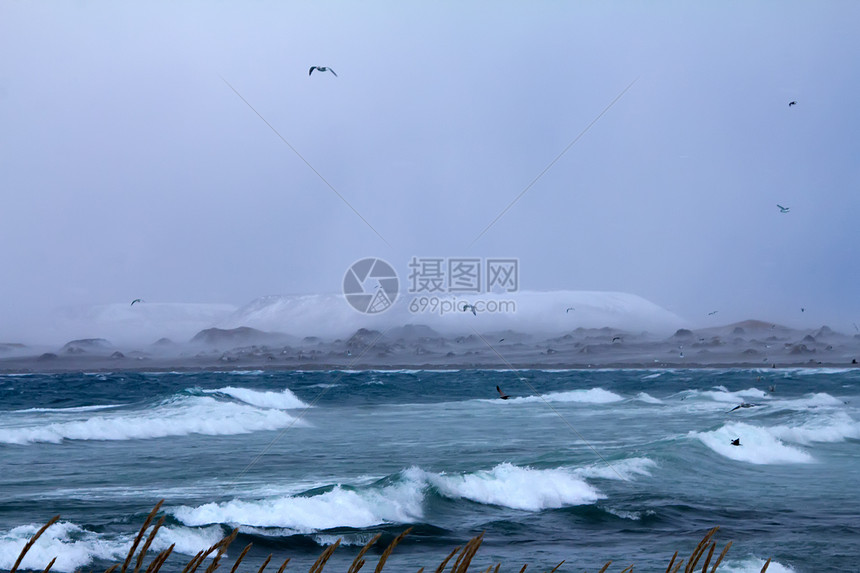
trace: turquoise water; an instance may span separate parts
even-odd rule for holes
[[[327,543],[343,538],[326,570],[344,571],[362,545],[379,531],[384,537],[364,568],[373,567],[384,546],[407,527],[414,527],[389,560],[385,571],[433,570],[452,548],[485,531],[485,540],[474,561],[477,571],[501,560],[502,571],[545,570],[566,559],[561,571],[597,570],[610,558],[619,569],[635,561],[637,571],[664,570],[675,549],[687,555],[708,529],[719,524],[718,551],[729,539],[734,542],[720,571],[758,571],[769,556],[774,560],[768,571],[855,571],[860,559],[860,370],[606,370],[598,371],[470,371],[39,374],[0,377],[0,569],[9,570],[25,540],[54,514],[62,515],[29,554],[24,566],[41,570],[56,555],[55,571],[98,570],[123,559],[143,520],[161,497],[167,519],[151,550],[177,545],[162,571],[179,571],[191,557],[237,526],[241,534],[227,557],[229,565],[245,544],[254,543],[244,568],[256,570],[270,552],[277,564],[290,556],[289,570],[307,570]],[[512,398],[499,400],[496,385]],[[730,411],[743,402],[754,406]]]

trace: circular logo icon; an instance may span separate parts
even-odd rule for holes
[[[394,302],[398,294],[399,286],[399,280],[393,267],[385,261],[375,258],[365,258],[354,263],[346,272],[343,282],[343,292],[350,305],[361,313],[372,314],[380,313],[388,309]]]

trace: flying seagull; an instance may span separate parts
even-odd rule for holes
[[[793,101],[789,102],[788,106],[790,107],[794,105],[796,105],[797,102],[796,101]]]
[[[731,442],[731,445],[736,446],[741,446],[739,438],[737,438]]]
[[[777,206],[780,210],[781,213],[789,213],[790,209],[789,207],[784,207],[778,204],[777,205]]]
[[[476,309],[474,305],[472,304],[464,303],[461,309],[463,311],[471,310],[472,314],[476,316]]]
[[[715,314],[719,311],[717,310],[710,312],[707,314],[710,316]]]
[[[509,399],[509,396],[502,391],[498,385],[497,384],[496,388],[500,396],[500,399],[505,400]]]
[[[738,409],[743,408],[748,408],[753,407],[758,405],[744,402],[739,405],[733,408],[728,412],[732,412]]]
[[[574,307],[569,307],[566,309],[566,313],[568,313],[572,310],[576,311]]]
[[[138,298],[132,301],[130,306],[132,306],[136,303],[143,302],[142,299]]]
[[[801,312],[805,312],[805,308],[803,307],[800,308]]]
[[[616,336],[612,338],[611,342],[613,342],[613,343],[617,340],[619,341],[623,340],[621,336]]]
[[[312,66],[309,70],[309,76],[311,75],[314,70],[321,71],[319,72],[324,72],[328,71],[332,73],[336,78],[338,76],[337,75],[334,71],[334,70],[328,67],[320,66]]]

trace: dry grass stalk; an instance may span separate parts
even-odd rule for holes
[[[621,573],[629,573],[633,571],[634,566],[632,563],[630,566],[622,570]]]
[[[681,559],[672,570],[670,573],[677,573],[681,566],[682,566],[684,562],[683,558],[682,561]]]
[[[373,544],[375,544],[381,536],[381,533],[377,533],[369,542],[364,545],[355,558],[349,568],[347,573],[357,573],[365,563],[363,557]]]
[[[158,531],[165,521],[165,517],[162,516],[153,528],[138,556],[134,570],[134,573],[139,573],[142,564],[145,556],[149,549]]]
[[[605,573],[605,572],[611,564],[613,562],[610,560],[597,572],[600,573]]]
[[[389,557],[393,550],[402,540],[408,533],[412,531],[412,526],[404,531],[393,540],[385,550],[380,558],[374,573],[380,573],[388,557]]]
[[[105,573],[113,573],[119,566],[119,564],[114,564],[105,571]]]
[[[121,573],[125,573],[137,548],[141,541],[146,530],[154,518],[164,501],[164,498],[156,504],[154,508],[147,517],[144,523],[135,539],[121,568]]]
[[[702,569],[702,573],[707,573],[707,568],[712,558],[715,548],[716,542],[711,541],[710,548]]]
[[[55,557],[54,557],[43,571],[43,573],[48,573],[52,567],[55,562],[57,558]]]
[[[441,573],[444,571],[445,567],[452,557],[460,550],[460,546],[455,547],[436,569],[435,573]]]
[[[733,542],[729,541],[719,556],[712,569],[711,568],[711,573],[716,573],[717,568],[727,553]]]
[[[222,539],[219,543],[217,554],[206,570],[206,573],[213,573],[218,567],[222,557],[232,542],[234,541],[238,534],[238,528],[235,528],[230,535]]]
[[[767,568],[768,568],[771,561],[771,558],[769,558],[762,568],[760,573],[766,573]]]
[[[698,544],[688,560],[688,564],[685,569],[685,573],[692,573],[699,559],[713,536],[719,528],[718,526],[711,529]]]
[[[519,573],[523,573],[525,572],[528,565],[526,564],[524,564]]]
[[[238,530],[234,530],[232,535],[224,538],[216,543],[206,550],[198,552],[192,560],[187,564],[182,573],[194,573],[201,563],[213,552],[219,549],[223,544],[229,540],[232,541],[231,536],[236,534]]]
[[[182,572],[183,573],[189,573],[192,569],[197,567],[199,561],[203,561],[202,560],[205,551],[201,550],[188,562]]]
[[[499,573],[499,571],[501,563],[499,561],[499,564],[498,562],[494,571],[494,573]]]
[[[483,540],[484,533],[483,531],[480,535],[474,538],[467,544],[462,553],[461,557],[452,569],[452,573],[466,573],[473,557],[475,555]]]
[[[277,573],[283,573],[287,566],[290,560],[290,558],[287,558],[282,564]]]
[[[673,555],[668,566],[667,565],[666,573],[670,573],[673,565],[678,554],[677,550]]]
[[[342,539],[338,539],[334,544],[325,549],[315,562],[310,568],[309,573],[321,573],[324,566],[327,561],[340,544],[341,540]]]
[[[424,567],[422,567],[416,572],[419,573],[423,573],[424,569]]]
[[[17,559],[10,571],[10,573],[15,573],[15,572],[26,554],[40,536],[61,517],[57,515],[52,518],[41,528],[35,534],[24,546]]]
[[[230,573],[235,573],[239,566],[241,562],[244,558],[251,548],[253,544],[249,543],[243,550],[240,554],[235,561]]]
[[[176,544],[172,544],[168,549],[158,554],[155,558],[146,569],[146,573],[157,573],[163,564],[172,552]]]
[[[560,567],[564,564],[566,560],[563,560],[550,571],[550,573],[556,573]]]
[[[271,560],[273,556],[274,555],[270,554],[268,556],[260,567],[257,573],[263,573],[264,570],[267,566]]]

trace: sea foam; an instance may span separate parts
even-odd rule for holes
[[[286,529],[294,533],[309,533],[339,527],[365,528],[385,523],[405,523],[421,520],[423,495],[421,485],[407,480],[391,486],[358,490],[337,486],[327,492],[310,496],[292,495],[252,501],[233,500],[220,503],[210,503],[195,507],[183,506],[169,510],[179,521],[190,526],[224,523],[244,526]]]
[[[813,461],[812,456],[803,450],[785,444],[780,440],[768,429],[744,423],[729,423],[716,430],[708,432],[689,432],[689,436],[698,439],[710,449],[723,456],[734,460],[756,464],[770,464],[809,463]],[[740,438],[741,446],[731,446],[731,441]]]
[[[514,509],[533,511],[594,503],[605,496],[571,471],[566,469],[546,469],[542,470],[515,466],[509,463],[501,463],[490,470],[457,475],[429,473],[414,467],[406,472],[416,480],[423,479],[435,487],[441,495],[455,499],[464,498],[478,503],[502,506]]]
[[[128,411],[108,413],[77,420],[60,419],[54,422],[44,417],[11,420],[12,426],[3,421],[0,430],[0,443],[25,444],[42,442],[59,443],[64,440],[122,440],[149,439],[193,434],[214,435],[229,435],[279,429],[295,423],[296,419],[283,411],[275,409],[263,409],[244,404],[220,401],[208,396],[178,397],[153,408],[141,411]]]
[[[292,392],[288,389],[278,392],[267,391],[263,392],[244,388],[230,387],[225,387],[214,390],[205,390],[204,393],[211,394],[223,394],[250,405],[262,408],[289,409],[300,409],[307,408],[309,405],[302,401]]]

